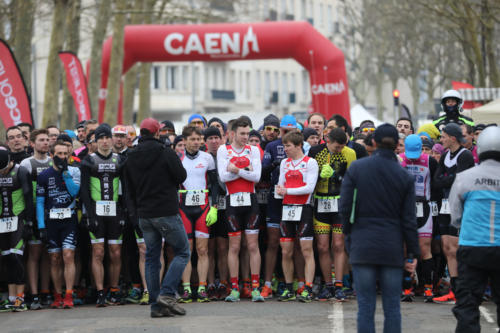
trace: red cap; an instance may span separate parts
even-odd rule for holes
[[[160,125],[158,121],[152,118],[146,118],[141,122],[140,127],[141,130],[144,129],[148,130],[151,134],[153,134],[157,133],[160,129]]]

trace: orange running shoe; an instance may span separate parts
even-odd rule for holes
[[[302,294],[302,293],[305,289],[305,283],[303,286],[297,289],[296,294],[298,296]]]
[[[432,303],[433,301],[434,295],[432,289],[432,285],[426,285],[424,289],[424,302],[427,303]]]
[[[433,298],[433,302],[435,303],[442,304],[454,304],[456,303],[456,299],[454,293],[450,289],[449,293],[440,297],[437,297]]]
[[[401,297],[401,301],[404,302],[413,302],[414,298],[414,294],[411,288],[409,289],[404,289]]]
[[[63,302],[62,295],[58,293],[54,293],[54,300],[52,304],[49,306],[53,309],[61,309],[63,304]]]
[[[244,283],[244,287],[241,289],[240,293],[240,297],[243,298],[251,298],[251,289],[249,285],[245,284]]]
[[[62,305],[64,309],[72,309],[74,306],[73,300],[72,293],[67,293],[64,298],[63,303],[63,305]]]
[[[272,289],[271,288],[264,285],[261,292],[261,296],[265,298],[263,299],[268,299],[273,297],[272,293]]]

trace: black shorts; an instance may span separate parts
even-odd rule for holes
[[[274,191],[271,191],[269,195],[268,203],[267,208],[266,224],[267,228],[279,228],[281,219],[283,203],[282,205],[282,199],[276,199],[274,196]]]
[[[450,232],[451,216],[452,215],[446,214],[439,214],[438,218],[439,228],[439,232],[441,236],[452,235]]]
[[[239,236],[244,229],[247,234],[257,234],[259,231],[259,206],[257,202],[256,195],[253,193],[250,194],[251,206],[235,207],[230,206],[230,195],[226,196],[226,212],[228,223],[228,236]]]
[[[228,238],[228,226],[226,213],[226,209],[218,209],[217,216],[217,222],[210,227],[210,239],[216,238],[217,237]]]
[[[76,214],[72,214],[71,218],[68,219],[58,220],[47,219],[46,223],[47,233],[48,242],[47,247],[49,253],[56,253],[66,249],[75,250],[77,243],[77,219]]]
[[[280,232],[281,236],[280,240],[281,242],[292,241],[296,238],[299,238],[301,240],[313,240],[314,234],[313,222],[312,211],[312,207],[309,205],[303,205],[300,221],[280,221]]]
[[[24,253],[25,244],[22,235],[23,235],[24,219],[23,214],[18,216],[18,226],[16,231],[9,232],[5,233],[0,233],[0,252],[3,257],[10,254],[17,254],[22,256]]]
[[[92,244],[103,243],[107,240],[108,244],[116,244],[121,245],[123,241],[123,231],[125,223],[125,218],[122,210],[117,203],[116,212],[116,216],[96,216],[98,228],[96,233],[89,232]],[[93,203],[92,208],[95,212],[95,203]]]

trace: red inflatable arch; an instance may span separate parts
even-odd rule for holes
[[[328,118],[333,114],[340,114],[350,122],[350,113],[347,80],[343,53],[332,43],[306,22],[290,22],[272,22],[229,24],[173,25],[129,25],[124,28],[124,51],[123,74],[136,62],[183,61],[224,61],[266,59],[293,58],[309,71],[313,109],[323,114]],[[99,122],[103,121],[112,40],[110,36],[103,44],[101,90],[99,96]],[[119,114],[118,121],[122,120]]]

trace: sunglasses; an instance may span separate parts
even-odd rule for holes
[[[196,121],[193,121],[189,124],[198,125],[204,125],[204,122],[200,120],[198,121],[194,120]]]
[[[362,132],[374,132],[375,130],[375,128],[364,128],[363,127]]]
[[[273,132],[279,133],[280,130],[277,128],[269,126],[266,126],[265,129],[267,131],[275,131]]]

